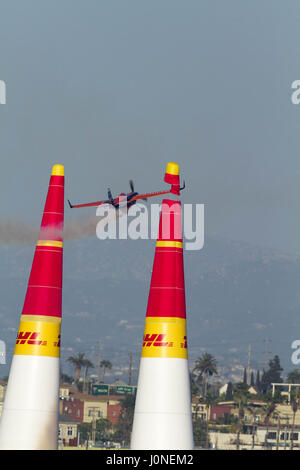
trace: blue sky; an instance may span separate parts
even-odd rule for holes
[[[299,116],[300,107],[291,103],[291,82],[300,78],[299,45],[300,5],[298,1],[247,1],[110,0],[1,1],[0,5],[0,79],[5,80],[7,88],[7,105],[0,105],[0,218],[39,223],[51,168],[54,163],[64,163],[66,173],[66,195],[76,203],[105,198],[108,185],[115,194],[128,189],[128,180],[133,177],[137,191],[157,190],[164,186],[162,180],[166,162],[178,161],[187,185],[182,201],[205,204],[206,233],[300,254],[299,202],[300,150]]]

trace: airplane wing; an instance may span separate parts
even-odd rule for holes
[[[110,202],[108,201],[99,201],[90,203],[82,204],[72,205],[69,200],[68,201],[70,208],[76,208],[87,207],[98,206]]]
[[[143,194],[139,194],[133,197],[129,202],[134,201],[142,199],[146,199],[157,196],[170,193],[170,190],[167,190],[163,191],[155,192]]]

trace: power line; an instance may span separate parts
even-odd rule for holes
[[[97,375],[98,383],[100,383],[101,377],[101,366],[102,358],[101,360],[102,353],[102,349],[101,340],[98,340],[98,370]]]
[[[251,344],[249,344],[248,349],[248,363],[247,378],[247,382],[249,386],[250,384],[250,377],[251,371],[250,371],[251,355]]]
[[[130,352],[129,355],[129,372],[128,385],[131,385],[132,381],[132,352]]]
[[[269,342],[271,342],[271,340],[267,338],[264,340],[265,344],[265,370],[267,371],[269,363]]]

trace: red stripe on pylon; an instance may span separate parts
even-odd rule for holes
[[[164,181],[169,184],[174,185],[180,185],[180,180],[179,175],[173,175],[166,173],[165,174]]]
[[[41,226],[39,237],[36,248],[23,309],[22,315],[35,315],[61,317],[62,291],[62,276],[63,254],[62,244],[63,236],[64,202],[64,175],[51,175]],[[57,164],[53,169],[59,167]],[[61,170],[63,173],[63,166]]]
[[[182,243],[182,228],[181,205],[180,201],[164,200],[162,203],[162,209],[160,219],[158,242],[155,253],[146,317],[171,317],[186,318],[185,291],[183,257],[183,249],[179,247]]]

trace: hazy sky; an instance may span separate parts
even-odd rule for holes
[[[171,160],[179,162],[187,187],[182,201],[205,204],[206,234],[215,234],[300,254],[299,202],[300,198],[300,135],[299,128],[300,106],[291,104],[291,83],[300,77],[299,50],[300,1],[182,0],[25,0],[0,0],[0,79],[5,80],[7,88],[7,105],[0,105],[0,217],[40,222],[51,167],[55,163],[64,163],[66,173],[66,196],[79,203],[105,197],[108,184],[115,194],[128,189],[128,179],[133,178],[138,192],[156,190],[164,186],[162,179],[166,163]]]

